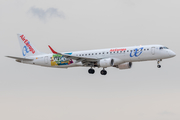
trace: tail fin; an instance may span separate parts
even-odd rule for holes
[[[24,34],[17,34],[20,45],[20,47],[22,51],[22,55],[25,57],[34,56],[42,54],[42,53],[38,51],[35,47],[33,47],[29,40],[26,38]]]

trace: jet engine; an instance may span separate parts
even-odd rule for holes
[[[115,65],[114,67],[121,69],[130,69],[132,66],[132,62],[125,62],[127,63],[118,64],[120,65]]]
[[[114,60],[110,58],[105,58],[107,59],[102,59],[98,62],[98,66],[103,67],[103,68],[110,67],[114,65]]]

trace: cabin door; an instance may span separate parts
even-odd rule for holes
[[[155,55],[155,47],[152,47],[151,50],[152,55]]]

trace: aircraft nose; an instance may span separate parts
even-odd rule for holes
[[[170,50],[169,53],[170,57],[175,57],[176,55],[176,53]]]

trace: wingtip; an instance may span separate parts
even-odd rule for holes
[[[51,46],[49,44],[48,46],[52,52],[52,53],[57,54],[57,52],[53,50]]]

